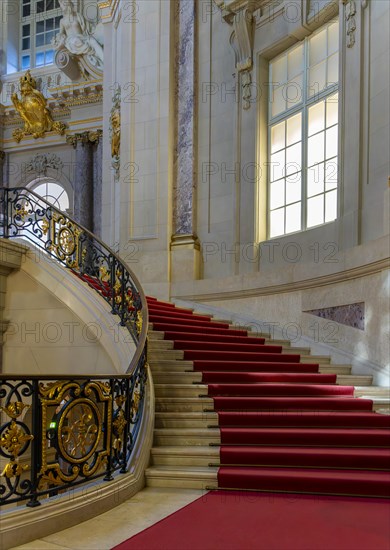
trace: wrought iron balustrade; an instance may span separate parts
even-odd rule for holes
[[[40,497],[49,496],[99,477],[110,480],[114,471],[126,472],[142,419],[147,369],[147,343],[148,313],[146,300],[141,286],[136,277],[124,262],[96,236],[34,192],[24,188],[0,188],[0,236],[4,238],[25,238],[88,284],[110,305],[112,313],[118,316],[118,322],[128,329],[136,345],[136,350],[125,375],[94,376],[89,374],[81,376],[24,376],[0,375],[0,504],[10,504],[27,499],[27,506],[38,506]]]
[[[125,263],[106,245],[95,235],[80,225],[67,214],[59,210],[31,190],[24,188],[0,188],[0,236],[7,238],[25,238],[48,254],[58,262],[68,268],[98,292],[110,304],[113,314],[120,316],[120,323],[128,328],[136,344],[146,338],[147,326],[147,305],[141,286],[136,277]]]
[[[1,505],[27,501],[27,506],[38,506],[42,498],[52,496],[76,486],[100,477],[107,481],[112,480],[115,470],[125,474],[138,433],[143,409],[147,371],[144,367],[131,375],[115,376],[63,376],[54,378],[49,376],[24,376],[0,375],[0,401],[1,405],[0,452],[1,473],[0,482],[0,501]]]

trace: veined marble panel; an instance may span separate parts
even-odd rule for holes
[[[361,330],[365,329],[365,302],[361,302],[357,303],[339,306],[334,306],[325,308],[309,310],[303,313],[307,313],[342,324]]]

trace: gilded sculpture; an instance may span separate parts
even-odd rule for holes
[[[110,132],[111,150],[112,166],[114,169],[116,178],[119,178],[120,168],[120,151],[121,129],[121,88],[122,87],[118,86],[114,94],[113,100],[113,104],[110,115]]]
[[[23,137],[30,135],[35,139],[43,137],[46,132],[54,131],[62,136],[65,132],[66,126],[61,122],[55,122],[47,106],[47,101],[43,94],[37,89],[37,85],[29,70],[20,79],[20,88],[21,98],[18,97],[17,93],[13,93],[11,97],[14,106],[18,113],[24,121],[24,128],[14,130],[13,135],[14,139],[19,143]]]

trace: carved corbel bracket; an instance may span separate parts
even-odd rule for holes
[[[255,19],[253,13],[259,6],[261,2],[254,0],[241,1],[235,0],[222,2],[221,0],[214,0],[215,4],[221,9],[224,20],[234,28],[230,40],[230,42],[234,50],[236,59],[236,68],[241,77],[241,90],[243,102],[243,108],[246,110],[250,108],[252,75],[251,73],[253,66],[253,43],[254,39]]]
[[[343,0],[343,3],[345,6],[346,34],[347,37],[346,44],[348,48],[352,48],[354,46],[355,42],[356,21],[355,17],[356,13],[356,4],[355,0]]]

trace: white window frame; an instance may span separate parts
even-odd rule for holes
[[[54,63],[55,49],[50,40],[59,32],[59,21],[62,17],[62,12],[57,0],[20,0],[20,11],[21,17],[19,37],[19,70],[22,71],[29,69],[45,67]],[[26,25],[30,25],[30,31],[29,35],[30,41],[30,47],[23,50],[24,41],[23,32]],[[23,17],[24,7],[26,4],[30,5],[30,15]],[[53,30],[46,30],[46,22],[53,19]],[[45,28],[43,32],[37,32],[37,24],[44,22]],[[36,42],[39,35],[44,37],[44,44],[37,46]],[[37,54],[43,54],[44,60],[42,64],[37,64]],[[47,4],[52,1],[57,6],[47,12]],[[38,5],[43,2],[44,11],[38,13]],[[26,56],[30,56],[30,60],[29,64],[23,64],[23,60]],[[49,42],[45,44],[47,35]],[[49,52],[52,52],[52,56],[48,57]]]
[[[301,42],[289,48],[270,61],[270,65],[303,44],[304,59],[303,64],[303,82],[302,87],[303,93],[302,101],[298,104],[288,108],[279,114],[272,116],[272,104],[274,82],[272,76],[272,67],[269,71],[270,86],[267,113],[268,117],[267,125],[268,143],[267,204],[267,235],[269,239],[278,238],[295,233],[300,232],[329,223],[335,220],[325,221],[315,225],[307,225],[307,209],[308,195],[307,191],[308,153],[308,113],[310,108],[338,93],[339,89],[339,81],[328,86],[321,91],[316,91],[311,98],[308,93],[309,87],[309,66],[308,53],[310,40],[317,34],[337,22],[338,18],[322,26]],[[271,212],[278,208],[271,209],[271,172],[274,168],[271,164],[271,129],[278,124],[300,113],[302,117],[301,150],[301,218],[300,229],[286,232],[286,216],[284,216],[284,232],[273,235],[271,233]],[[337,164],[337,195],[336,220],[338,216],[339,200],[339,178],[340,146],[334,159]],[[338,113],[337,130],[340,123],[340,113]],[[338,49],[338,58],[340,64],[340,49]],[[324,185],[324,201],[326,191]],[[286,199],[283,206],[286,208]],[[287,150],[287,144],[283,149]]]

